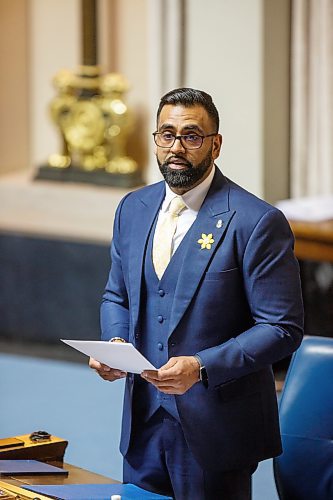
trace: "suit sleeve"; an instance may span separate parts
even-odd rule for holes
[[[100,314],[101,326],[101,340],[109,340],[113,337],[120,337],[128,341],[129,323],[129,304],[126,286],[124,280],[121,257],[121,222],[121,212],[126,196],[120,204],[116,212],[113,230],[113,237],[111,245],[111,266],[108,279],[102,301]]]
[[[243,284],[253,320],[253,326],[237,336],[218,346],[198,352],[208,373],[209,386],[213,388],[268,366],[290,355],[301,343],[303,332],[303,308],[298,263],[294,255],[293,248],[294,239],[288,223],[282,213],[276,209],[272,209],[264,214],[255,227],[248,240],[244,251],[242,263]]]

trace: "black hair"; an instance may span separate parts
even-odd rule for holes
[[[189,88],[179,88],[170,91],[161,98],[157,112],[157,123],[162,109],[166,105],[181,105],[185,107],[189,107],[193,106],[198,105],[202,106],[207,112],[216,127],[216,134],[219,129],[219,115],[216,107],[213,101],[211,96],[205,92],[200,90]]]

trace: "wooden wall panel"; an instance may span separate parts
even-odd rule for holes
[[[15,170],[27,168],[29,161],[28,99],[28,4],[25,0],[1,0],[0,5],[0,174]]]

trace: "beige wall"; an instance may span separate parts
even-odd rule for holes
[[[218,163],[226,175],[256,194],[272,201],[287,195],[288,160],[289,144],[288,134],[289,120],[289,99],[288,95],[289,61],[288,43],[289,9],[290,0],[232,0],[212,0],[205,2],[198,0],[187,1],[188,10],[187,27],[187,62],[186,85],[206,89],[213,97],[220,112],[221,120],[221,130],[224,137],[224,144],[221,157]]]
[[[128,153],[133,156],[141,167],[146,167],[147,161],[147,149],[150,145],[148,108],[147,103],[149,99],[148,48],[148,5],[147,0],[113,0],[114,8],[113,12],[116,14],[116,22],[112,21],[115,28],[114,46],[114,61],[110,61],[108,69],[124,74],[131,84],[131,88],[126,97],[129,105],[132,107],[136,115],[136,122],[135,131],[129,139],[128,149]]]
[[[29,141],[28,114],[29,110],[28,89],[28,51],[27,4],[25,0],[1,0],[0,5],[0,65],[1,69],[0,84],[0,173],[25,168],[29,157]]]
[[[262,135],[263,119],[263,104],[262,100],[263,90],[262,73],[263,75],[262,4],[261,0],[217,0],[206,2],[191,0],[189,4],[189,15],[187,45],[188,51],[187,85],[205,89],[212,95],[219,110],[221,121],[221,132],[224,137],[224,143],[221,157],[218,162],[225,174],[259,195],[263,195]]]
[[[48,156],[53,153],[60,152],[60,141],[56,130],[49,118],[48,107],[51,100],[56,94],[52,86],[52,78],[61,68],[75,69],[80,62],[80,0],[29,0],[30,53],[30,90],[29,94],[31,111],[29,118],[29,124],[31,132],[31,149],[30,166],[37,167],[46,163]]]

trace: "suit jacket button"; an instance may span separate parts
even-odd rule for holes
[[[163,321],[163,316],[161,315],[160,314],[157,318],[159,323],[162,323]]]
[[[160,288],[159,292],[158,292],[160,297],[164,297],[165,293],[165,291],[161,289]]]
[[[160,342],[159,341],[157,345],[159,350],[162,351],[163,349],[163,344]]]

